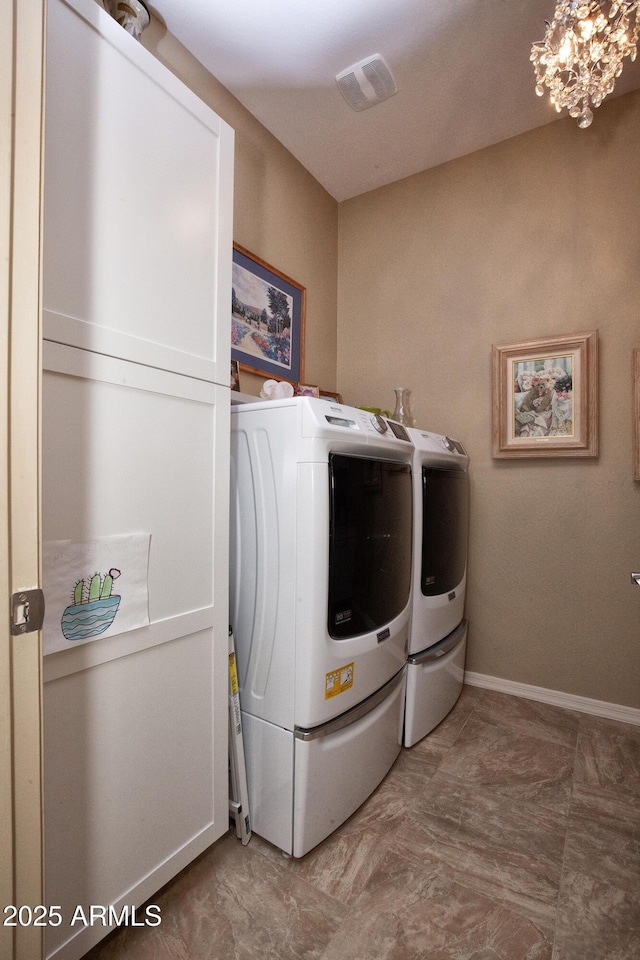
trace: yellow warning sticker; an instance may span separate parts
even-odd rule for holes
[[[325,679],[325,699],[330,699],[353,687],[354,679],[354,662],[326,674]]]
[[[229,674],[230,678],[231,692],[233,695],[237,694],[239,689],[238,682],[236,665],[235,654],[231,653],[229,656]]]

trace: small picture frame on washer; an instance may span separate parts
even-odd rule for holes
[[[294,386],[295,395],[298,396],[314,397],[318,398],[320,395],[319,387],[314,385],[310,385],[298,383]]]
[[[320,388],[319,393],[320,398],[336,402],[341,405],[343,401],[340,394],[336,392],[328,391]]]
[[[230,360],[230,386],[232,391],[240,391],[240,380],[238,360]]]

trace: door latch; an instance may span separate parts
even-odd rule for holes
[[[44,619],[45,603],[43,591],[39,588],[17,592],[11,596],[11,634],[15,636],[38,631],[42,628]]]
[[[636,572],[632,572],[631,575],[631,581],[636,584],[640,586],[640,573]]]

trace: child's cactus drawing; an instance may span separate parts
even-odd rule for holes
[[[94,602],[100,598],[101,582],[101,578],[100,574],[94,574],[90,581],[89,588],[89,603]]]
[[[105,576],[100,593],[100,597],[103,599],[110,597],[114,579],[120,576],[120,570],[112,569]]]
[[[121,574],[120,570],[113,568],[103,576],[96,572],[92,577],[78,581],[75,586],[72,605],[65,608],[61,623],[62,631],[67,640],[84,640],[101,634],[111,625],[116,615],[121,598],[117,595],[112,595],[113,583]]]

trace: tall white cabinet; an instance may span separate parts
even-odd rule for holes
[[[43,540],[80,542],[141,534],[150,537],[147,587],[149,622],[133,629],[67,647],[44,657],[45,849],[46,903],[59,907],[64,923],[46,929],[46,954],[59,960],[76,960],[109,931],[101,924],[70,923],[77,905],[139,905],[228,829],[227,711],[229,376],[229,307],[231,298],[233,131],[92,0],[49,0],[45,150],[43,443]]]

